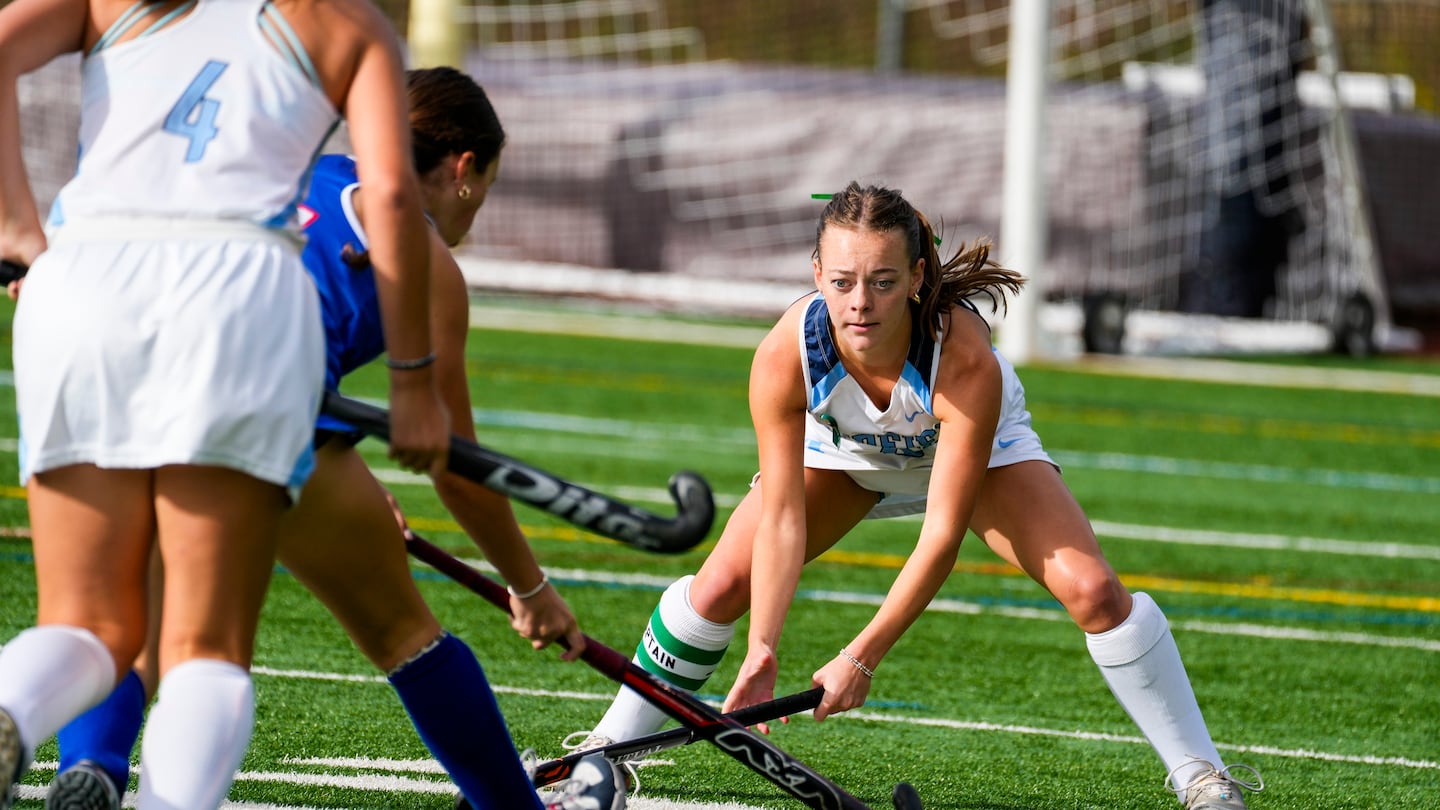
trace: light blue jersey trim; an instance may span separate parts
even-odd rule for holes
[[[815,383],[811,390],[809,407],[813,409],[830,396],[836,385],[848,375],[843,365],[836,364],[820,381]]]
[[[139,36],[144,37],[149,35],[160,29],[179,16],[187,12],[196,5],[197,0],[189,0],[162,17],[142,32]]]
[[[927,412],[933,410],[932,392],[926,374],[907,362],[902,372],[901,376],[915,391],[927,408]]]
[[[122,36],[137,24],[143,16],[149,12],[149,7],[155,0],[138,0],[133,5],[129,7],[101,37],[87,54],[92,56],[113,44],[115,40]]]
[[[307,77],[316,88],[322,87],[318,72],[303,45],[286,19],[270,2],[266,2],[259,18],[261,30],[276,43],[278,49],[297,70]],[[282,42],[285,47],[280,49]]]

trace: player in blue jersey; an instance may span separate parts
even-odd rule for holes
[[[15,389],[37,581],[37,621],[0,650],[0,809],[11,805],[14,785],[43,740],[110,693],[147,641],[147,609],[158,610],[157,699],[141,751],[140,808],[212,809],[223,801],[254,729],[254,694],[249,671],[259,613],[273,568],[279,523],[314,465],[313,422],[323,385],[324,342],[314,287],[303,272],[294,213],[315,154],[341,115],[351,123],[360,173],[379,202],[364,217],[385,318],[392,408],[405,433],[390,451],[407,469],[443,470],[448,448],[448,421],[429,367],[414,362],[431,354],[428,242],[409,147],[400,47],[386,19],[366,0],[225,0],[141,2],[130,0],[16,0],[0,8],[0,259],[31,266],[14,321]],[[81,51],[80,160],[42,230],[20,156],[16,79],[62,54]],[[146,568],[154,545],[168,573],[162,599],[151,605]]]
[[[282,523],[278,560],[331,610],[365,656],[389,677],[422,738],[474,808],[542,807],[512,743],[482,668],[467,645],[444,631],[424,602],[410,574],[403,539],[384,492],[354,447],[360,436],[347,425],[321,415],[316,436],[316,466],[299,502]],[[475,437],[464,360],[469,308],[465,282],[449,250],[467,234],[498,172],[505,133],[485,93],[470,77],[449,67],[408,73],[413,158],[431,232],[432,340],[436,381],[460,436]],[[361,221],[367,208],[376,203],[359,182],[353,157],[335,154],[318,160],[300,215],[307,241],[303,260],[318,289],[326,339],[326,389],[337,390],[344,375],[374,360],[385,350],[375,276],[369,265],[369,242]],[[539,648],[563,636],[570,647],[563,657],[573,661],[585,644],[572,612],[541,571],[505,497],[446,471],[434,477],[441,499],[511,586],[515,629]],[[117,810],[128,775],[130,752],[143,720],[148,664],[142,660],[105,702],[60,731],[61,766],[47,797],[47,808]],[[600,784],[586,786],[592,795],[616,783],[614,765],[596,758]],[[547,807],[567,807],[575,795],[563,788],[546,794]]]
[[[1106,561],[1086,518],[1032,429],[1022,386],[1010,364],[992,346],[989,327],[967,298],[987,297],[997,305],[1023,285],[1021,276],[990,261],[983,243],[941,261],[930,222],[895,190],[852,183],[829,201],[818,223],[812,274],[819,292],[792,305],[762,341],[753,360],[749,395],[761,470],[698,573],[681,579],[664,592],[636,652],[641,665],[683,688],[695,690],[715,671],[742,615],[751,614],[745,656],[725,703],[726,712],[771,699],[778,672],[777,647],[803,565],[834,545],[862,519],[924,512],[918,541],[874,618],[811,678],[826,690],[815,719],[861,706],[886,654],[924,610],[953,570],[962,538],[971,530],[998,555],[1048,589],[1083,631],[1091,656],[1113,692],[1170,770],[1166,782],[1189,810],[1236,810],[1245,806],[1239,787],[1212,742],[1163,612],[1147,594],[1129,592]],[[656,731],[666,717],[634,692],[623,688],[601,721],[577,747],[583,749]]]

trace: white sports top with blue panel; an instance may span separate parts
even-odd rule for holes
[[[880,410],[843,366],[831,333],[831,321],[823,298],[817,294],[807,306],[801,325],[801,346],[807,395],[806,466],[829,469],[904,470],[929,467],[933,462],[933,449],[938,437],[939,422],[932,413],[932,385],[940,358],[939,346],[916,324],[905,366],[893,389],[887,409]]]
[[[52,228],[98,220],[145,218],[243,222],[291,230],[311,165],[339,118],[336,110],[321,88],[312,64],[282,16],[262,0],[200,0],[184,5],[161,20],[141,23],[147,27],[133,40],[111,44],[149,10],[145,2],[135,4],[101,39],[83,61],[79,164],[75,177],[61,190],[49,219]]]
[[[806,306],[799,334],[807,399],[805,467],[846,471],[862,487],[882,494],[882,499],[867,517],[889,517],[923,511],[941,425],[933,412],[933,387],[941,357],[941,343],[931,338],[917,319],[914,323],[906,362],[885,410],[878,409],[842,363],[831,332],[831,320],[822,297],[817,294]],[[1002,373],[1002,405],[988,466],[994,468],[1030,460],[1039,460],[1054,465],[1032,427],[1023,388],[1011,364],[997,351],[994,355]],[[962,301],[961,305],[974,312],[974,306]]]

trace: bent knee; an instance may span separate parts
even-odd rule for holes
[[[1130,593],[1113,573],[1097,571],[1077,577],[1070,582],[1061,600],[1068,613],[1081,629],[1090,633],[1103,632],[1121,624],[1130,613],[1132,602]]]
[[[748,611],[750,599],[750,579],[747,573],[732,571],[702,571],[691,583],[688,594],[692,609],[707,620],[719,624],[727,624],[735,622]]]

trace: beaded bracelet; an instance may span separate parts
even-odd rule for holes
[[[862,673],[873,680],[874,675],[874,671],[863,663],[849,652],[848,649],[842,647],[839,654],[844,657]]]
[[[531,589],[523,593],[516,591],[514,587],[506,586],[510,595],[521,600],[527,600],[539,594],[545,588],[548,583],[548,576],[542,572],[542,578],[540,582]]]
[[[410,360],[395,360],[387,357],[385,362],[387,367],[392,370],[417,370],[428,366],[434,363],[437,357],[433,351],[421,357]]]

